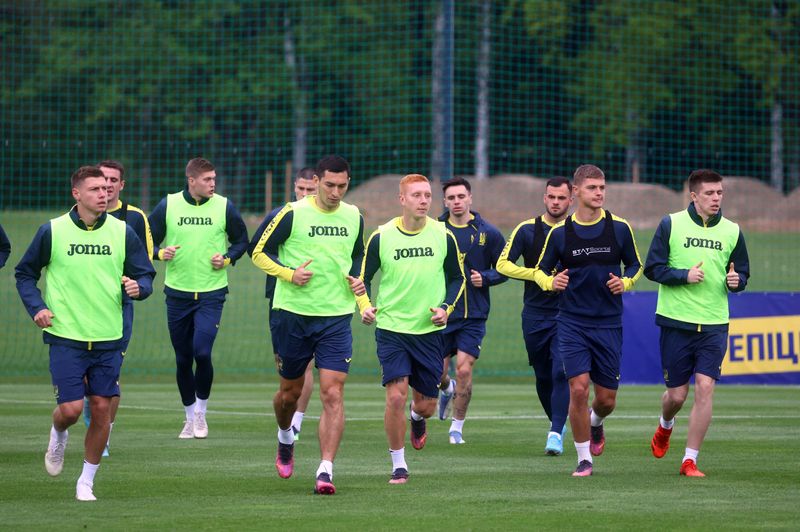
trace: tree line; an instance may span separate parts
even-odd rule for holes
[[[0,165],[5,181],[0,208],[40,208],[64,205],[69,173],[81,164],[117,157],[129,168],[128,198],[145,206],[181,184],[185,161],[202,153],[220,168],[222,191],[250,212],[263,209],[266,174],[273,174],[276,201],[283,197],[284,174],[331,152],[342,154],[354,163],[354,183],[385,173],[430,172],[434,166],[441,101],[432,90],[442,67],[433,54],[440,44],[441,2],[418,0],[307,0],[287,1],[89,0],[0,2],[0,47],[5,71],[0,79]],[[454,6],[453,103],[454,173],[484,178],[501,173],[559,175],[583,162],[594,162],[606,169],[610,179],[660,183],[677,189],[693,167],[710,166],[727,175],[752,175],[787,193],[800,183],[799,100],[800,2],[743,0],[734,4],[723,0],[461,0]]]

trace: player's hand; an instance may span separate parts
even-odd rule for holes
[[[346,278],[350,286],[351,290],[355,296],[361,296],[366,293],[366,289],[363,281],[359,278],[348,275],[345,275]]]
[[[726,284],[729,289],[735,289],[739,287],[740,281],[739,274],[735,271],[733,262],[730,262],[729,269],[726,275]]]
[[[140,294],[140,289],[139,285],[137,281],[126,276],[122,276],[121,281],[126,294],[130,297],[134,299],[138,298]]]
[[[432,308],[428,309],[432,312],[431,320],[434,325],[439,326],[445,326],[447,323],[448,316],[446,311],[440,307]]]
[[[483,278],[479,271],[470,269],[470,281],[473,286],[480,289],[483,285]]]
[[[172,260],[175,256],[177,251],[182,246],[177,245],[175,246],[169,246],[161,249],[161,260],[166,261]]]
[[[689,269],[687,277],[687,282],[690,284],[694,284],[703,282],[704,278],[704,272],[701,268],[703,264],[702,260],[701,262]]]
[[[621,295],[624,291],[624,284],[621,278],[610,272],[609,273],[610,280],[606,283],[608,287],[613,295]]]
[[[564,291],[567,287],[569,282],[568,268],[557,273],[554,277],[553,280],[552,290],[558,292]]]
[[[377,311],[377,307],[367,307],[361,314],[361,320],[363,324],[367,325],[371,325],[375,322]]]
[[[54,318],[54,314],[48,309],[42,309],[34,316],[33,320],[37,326],[43,329],[47,328],[52,326],[52,321]]]
[[[225,259],[223,255],[218,252],[211,257],[210,261],[212,266],[214,270],[219,270],[225,267]]]
[[[309,259],[294,271],[292,277],[292,283],[298,286],[303,286],[308,283],[313,275],[311,271],[305,268],[311,263],[313,259]]]

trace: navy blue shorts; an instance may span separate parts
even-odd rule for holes
[[[448,321],[447,325],[442,332],[444,345],[444,356],[454,355],[459,350],[464,352],[478,359],[480,354],[481,344],[486,333],[486,319],[457,319],[452,321]]]
[[[695,372],[718,380],[721,373],[721,367],[727,347],[728,337],[728,329],[703,332],[662,326],[660,333],[660,344],[661,360],[665,385],[670,388],[682,386],[688,382]]]
[[[276,335],[272,332],[277,325],[276,316],[275,318],[276,313],[273,309],[271,303],[270,304],[268,314],[268,320],[270,332],[271,341],[273,349],[273,352],[276,356],[278,352],[277,339]]]
[[[382,369],[382,385],[399,378],[408,377],[410,386],[418,392],[428,397],[438,397],[439,385],[441,378],[443,366],[443,339],[441,330],[419,335],[399,333],[376,328],[377,355]]]
[[[542,367],[554,362],[563,366],[558,355],[557,327],[555,319],[533,319],[522,316],[522,330],[529,361],[529,365],[535,368]]]
[[[619,386],[622,340],[622,327],[606,328],[594,328],[558,319],[557,326],[559,356],[564,365],[567,379],[589,372],[592,382],[606,388],[616,390]]]
[[[316,368],[348,373],[352,356],[352,340],[351,323],[352,315],[336,316],[304,316],[280,309],[275,309],[272,314],[271,329],[279,374],[284,378],[292,380],[301,377],[305,372],[310,360],[314,357]]]
[[[61,345],[50,344],[49,351],[51,380],[54,388],[54,394],[58,404],[81,400],[87,395],[96,395],[106,397],[118,396],[120,392],[118,380],[122,363],[122,353],[121,349],[109,350],[94,350],[78,349]]]

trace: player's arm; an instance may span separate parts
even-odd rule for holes
[[[6,264],[11,252],[11,245],[9,240],[1,224],[0,227],[0,269]]]
[[[669,261],[670,247],[669,243],[671,234],[671,220],[670,216],[665,216],[659,224],[655,232],[648,251],[644,269],[644,275],[652,281],[669,286],[683,285],[688,283],[688,269],[680,269],[669,267]]]
[[[728,264],[733,264],[734,271],[738,274],[739,280],[739,285],[735,288],[727,288],[732,292],[739,292],[744,290],[750,275],[749,258],[743,233],[740,228],[738,239],[729,259]]]
[[[230,245],[227,251],[223,256],[224,260],[223,266],[235,265],[236,261],[247,251],[248,243],[248,238],[246,225],[241,215],[238,210],[232,202],[228,200],[226,211],[226,232]]]
[[[381,267],[380,252],[380,232],[376,229],[370,236],[367,242],[358,277],[365,283],[366,295],[357,298],[358,307],[360,313],[372,306],[371,299],[371,283],[374,276]]]
[[[248,255],[252,258],[253,252],[255,248],[265,231],[269,224],[274,218],[281,209],[281,206],[269,212],[264,218],[254,233],[248,245],[247,251]]]
[[[50,221],[40,227],[23,256],[15,268],[16,286],[19,296],[32,319],[41,311],[48,308],[37,285],[42,269],[48,265],[51,257],[52,235]]]
[[[153,257],[153,243],[149,223],[147,217],[144,212],[137,208],[129,205],[128,208],[128,215],[126,222],[134,231],[143,244],[149,257]]]
[[[643,269],[641,261],[632,228],[627,221],[614,217],[613,221],[617,239],[621,246],[621,256],[622,262],[625,267],[621,278],[624,291],[630,291],[633,287],[637,280],[641,277]]]
[[[463,266],[459,258],[459,250],[455,236],[448,229],[447,234],[447,252],[443,262],[446,286],[446,292],[444,300],[440,306],[446,311],[448,316],[453,312],[456,303],[465,289],[466,280],[464,275]]]
[[[534,227],[535,221],[524,221],[513,230],[501,252],[497,260],[496,268],[498,272],[505,276],[516,279],[529,281],[533,281],[535,269],[517,265],[516,263],[528,245],[528,240],[531,240],[530,245],[532,245],[532,231],[529,229]]]
[[[126,293],[134,299],[143,300],[151,295],[153,288],[152,283],[155,276],[155,271],[151,259],[147,252],[145,245],[130,226],[127,226],[125,243],[126,249],[126,254],[123,266],[123,275],[129,279],[135,281],[139,288],[132,294],[128,287],[125,287]]]
[[[541,253],[533,272],[533,279],[543,291],[553,291],[553,283],[556,276],[546,273],[554,271],[560,260],[565,239],[564,223],[557,225],[551,229],[547,236]]]
[[[163,251],[160,246],[166,236],[166,220],[167,198],[163,198],[157,205],[151,213],[148,220],[149,222],[153,244],[153,250],[151,255],[154,260],[163,260]]]
[[[484,252],[486,256],[489,269],[479,271],[484,281],[484,286],[494,286],[505,282],[509,279],[497,270],[497,262],[505,246],[505,241],[501,233],[491,225],[487,231],[487,240]]]
[[[252,262],[265,273],[279,278],[290,283],[295,270],[280,263],[278,256],[279,246],[288,239],[291,234],[293,222],[293,210],[291,204],[286,204],[275,216],[267,226],[261,237],[254,247],[252,255]]]
[[[363,215],[359,215],[359,229],[351,254],[351,267],[348,273],[348,282],[360,309],[363,304],[369,304],[369,299],[363,285],[363,281],[360,277],[361,270],[365,255],[364,238],[364,222]],[[355,295],[362,291],[365,291],[360,295]]]

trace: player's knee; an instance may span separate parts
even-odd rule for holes
[[[436,401],[429,401],[414,402],[414,411],[419,415],[425,418],[430,418],[434,413],[436,409]]]
[[[594,403],[594,408],[596,412],[600,415],[605,416],[610,414],[614,409],[616,404],[616,400],[615,396],[596,396]]]
[[[405,393],[400,390],[393,390],[387,391],[386,400],[386,405],[389,410],[404,410],[407,400],[407,393]]]
[[[324,407],[328,408],[340,406],[343,401],[343,390],[338,386],[330,386],[325,388],[320,387],[320,398]]]
[[[459,365],[456,372],[456,378],[458,383],[465,382],[463,383],[471,382],[472,378],[472,369],[471,365]]]
[[[83,410],[83,400],[79,401],[73,401],[66,403],[58,404],[58,413],[61,418],[67,425],[71,425],[77,422]]]

